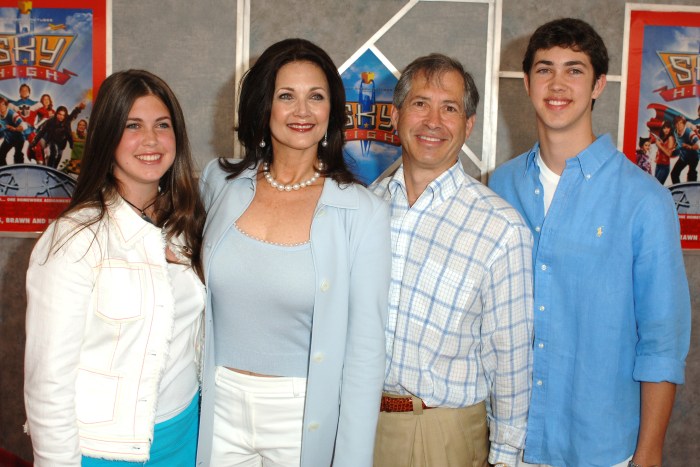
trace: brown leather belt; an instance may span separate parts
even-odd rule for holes
[[[383,412],[410,412],[414,411],[413,396],[401,396],[395,397],[383,395],[381,400],[380,411]],[[420,401],[420,403],[423,409],[431,409],[421,399],[415,398]]]

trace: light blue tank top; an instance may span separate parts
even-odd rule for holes
[[[245,370],[267,375],[294,377],[307,377],[315,287],[315,271],[309,242],[291,246],[268,243],[251,237],[242,232],[234,225],[225,235],[212,259],[208,285],[212,295],[212,311],[215,340],[216,365]]]

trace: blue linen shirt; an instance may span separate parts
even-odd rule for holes
[[[690,337],[690,300],[680,244],[679,224],[671,194],[658,181],[638,168],[613,146],[610,135],[600,137],[576,157],[568,159],[546,217],[543,204],[543,189],[535,159],[539,146],[500,166],[491,177],[490,187],[513,205],[524,217],[534,235],[533,251],[535,322],[533,385],[524,458],[526,462],[563,466],[610,466],[627,458],[635,451],[640,421],[640,381],[683,383],[685,363]]]
[[[429,184],[413,205],[409,207],[402,165],[393,177],[382,180],[374,189],[375,193],[391,202],[392,267],[387,328],[387,365],[384,390],[396,394],[414,394],[431,407],[452,408],[467,407],[486,400],[491,444],[488,462],[513,465],[524,442],[531,381],[532,305],[531,234],[519,214],[492,191],[466,174],[458,162]]]

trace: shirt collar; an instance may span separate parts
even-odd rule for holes
[[[116,227],[126,244],[130,244],[153,230],[160,232],[161,229],[145,221],[118,195],[114,201],[108,204],[107,209],[109,217],[115,221]]]
[[[577,155],[571,158],[566,161],[566,168],[570,168],[577,167],[585,179],[589,179],[604,165],[606,161],[616,153],[616,149],[609,134],[605,134],[600,136],[592,143]],[[525,163],[524,174],[532,170],[538,170],[536,162],[536,156],[540,148],[538,141],[528,153],[525,159]]]
[[[461,161],[458,160],[454,165],[441,174],[428,185],[416,202],[423,200],[429,205],[436,203],[439,204],[452,196],[463,183],[466,177]],[[396,196],[399,189],[407,197],[404,168],[402,164],[389,182],[388,189],[391,195],[392,199]]]

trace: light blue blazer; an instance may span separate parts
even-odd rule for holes
[[[310,355],[303,425],[301,467],[345,466],[352,467],[371,467],[376,426],[385,370],[385,327],[390,276],[390,217],[388,205],[359,185],[339,186],[334,180],[326,179],[312,222],[310,238],[317,285],[315,294]],[[253,198],[256,187],[255,170],[248,169],[233,180],[228,180],[215,159],[206,167],[201,180],[201,188],[208,215],[204,230],[203,259],[207,284],[213,255],[228,255],[218,247],[225,233],[248,207]],[[205,341],[201,417],[197,466],[210,465],[215,391],[214,375],[215,369],[214,338],[210,291],[205,316]]]

